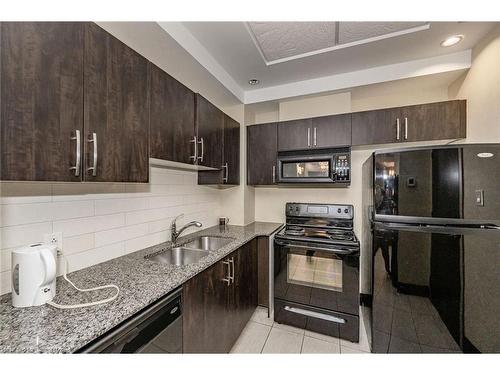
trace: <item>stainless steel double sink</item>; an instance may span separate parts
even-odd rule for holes
[[[210,251],[217,250],[227,245],[235,239],[233,238],[210,236],[200,236],[182,245],[168,249],[151,257],[147,256],[146,258],[153,261],[177,266],[181,266],[196,263],[204,257],[208,255]]]

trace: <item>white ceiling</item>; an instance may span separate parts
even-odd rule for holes
[[[422,22],[248,22],[248,27],[251,35],[254,39],[256,46],[260,51],[267,65],[283,62],[289,60],[305,57],[309,55],[328,52],[336,48],[344,48],[356,42],[360,44],[369,42],[376,38],[384,38],[393,37],[405,33],[414,32],[429,28],[429,24]]]
[[[189,22],[177,23],[161,22],[161,26],[233,93],[246,103],[278,99],[282,97],[300,95],[361,85],[360,77],[367,77],[367,84],[427,74],[470,68],[470,50],[496,24],[483,22],[262,22]],[[453,34],[464,34],[464,40],[457,45],[446,48],[440,46],[441,41]],[[259,78],[260,84],[256,86],[248,85],[248,79]]]

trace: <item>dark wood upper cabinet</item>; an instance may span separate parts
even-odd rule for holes
[[[71,167],[76,165],[77,149],[77,141],[72,139],[78,130],[83,138],[83,35],[84,25],[80,23],[52,22],[1,22],[0,54],[1,58],[0,119],[0,138],[1,180],[33,181],[81,181],[81,172],[77,177]]]
[[[198,147],[198,165],[219,169],[221,169],[223,164],[223,144],[224,122],[224,113],[202,96],[196,93],[196,115],[195,120],[197,133]]]
[[[312,121],[309,117],[309,119],[292,120],[290,121],[280,122],[278,126],[278,151],[282,151],[306,149],[312,146],[312,131],[311,127]]]
[[[253,125],[247,127],[247,185],[270,185],[275,183],[275,172],[276,165],[278,128],[277,123],[269,123],[265,124]]]
[[[465,138],[466,134],[466,100],[455,100],[449,101],[401,107],[401,117],[402,135],[403,141],[419,141],[448,139]]]
[[[194,155],[194,145],[189,141],[193,139],[195,132],[195,102],[194,93],[154,64],[150,63],[151,69],[151,85],[150,130],[150,156],[154,158],[184,163],[193,163],[192,155]]]
[[[460,100],[448,101],[369,111],[360,112],[352,114],[352,145],[360,145],[405,142],[466,138],[466,100]]]
[[[222,169],[214,171],[198,171],[198,184],[219,185],[239,185],[240,181],[240,124],[229,116],[224,113],[224,125],[223,148],[223,158]]]
[[[321,148],[325,148],[345,146],[351,146],[351,113],[348,114],[344,114],[318,117],[312,118],[312,138],[311,143],[314,147]]]
[[[399,115],[399,108],[391,108],[385,109],[352,113],[352,146],[359,145],[377,144],[390,143],[398,141],[397,136],[397,119]],[[399,133],[399,137],[401,137],[401,133]]]
[[[225,114],[224,119],[224,158],[223,171],[226,175],[223,178],[224,183],[230,185],[239,185],[240,181],[240,124],[229,116]]]
[[[86,24],[85,35],[84,109],[84,130],[83,140],[85,160],[84,169],[85,179],[91,181],[147,182],[149,171],[149,77],[149,64],[145,58],[95,24]],[[91,142],[94,132],[98,141]],[[96,167],[95,176],[90,168]]]

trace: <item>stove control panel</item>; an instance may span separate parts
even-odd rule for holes
[[[330,218],[341,219],[347,219],[352,220],[354,216],[354,209],[352,205],[330,204],[304,203],[286,203],[286,216],[316,217]]]

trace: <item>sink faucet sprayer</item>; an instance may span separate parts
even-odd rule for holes
[[[184,216],[184,213],[179,215],[173,219],[171,226],[171,241],[174,246],[178,238],[182,232],[190,227],[195,226],[199,228],[202,227],[202,223],[201,223],[197,221],[192,221],[188,223],[181,228],[177,231],[176,224],[177,219],[178,219]]]

